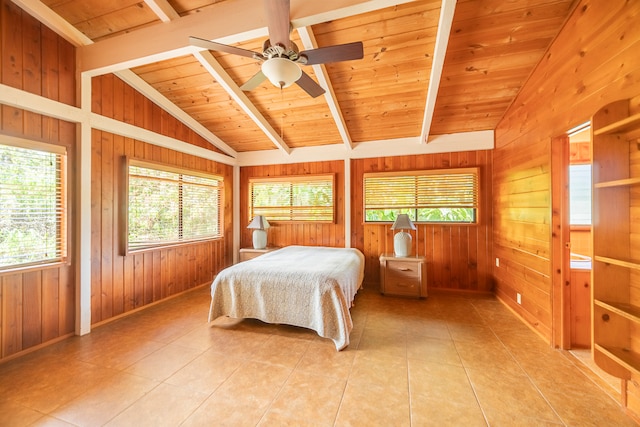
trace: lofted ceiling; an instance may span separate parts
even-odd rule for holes
[[[290,37],[302,50],[357,41],[363,41],[364,59],[302,67],[327,92],[314,99],[296,85],[280,90],[266,81],[252,91],[244,92],[238,88],[259,70],[260,62],[250,58],[204,50],[189,45],[188,35],[261,52],[263,41],[268,37],[263,2],[254,0],[12,0],[78,47],[78,71],[89,77],[112,72],[212,142],[212,148],[235,158],[242,153],[265,153],[276,150],[288,154],[297,148],[338,146],[352,149],[374,143],[391,145],[405,141],[426,145],[434,136],[485,131],[494,129],[575,6],[575,0],[368,0],[291,0],[290,17],[293,29]]]

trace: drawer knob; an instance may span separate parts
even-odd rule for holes
[[[411,271],[411,268],[403,267],[404,268],[399,268],[399,271],[404,271],[402,272]]]

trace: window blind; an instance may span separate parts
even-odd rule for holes
[[[478,168],[454,169],[430,170],[387,173],[368,173],[364,175],[364,199],[365,221],[392,221],[398,213],[407,213],[415,221],[475,222],[475,213],[478,208]],[[438,210],[442,215],[433,215],[433,210]],[[471,216],[463,212],[470,212]]]
[[[132,250],[209,238],[219,238],[222,233],[222,205],[223,181],[222,177],[201,175],[194,172],[158,166],[150,166],[144,163],[130,161],[128,167],[127,249]]]
[[[19,146],[0,144],[0,221],[0,270],[21,266],[62,261],[66,254],[66,150],[62,147],[38,143],[24,142]]]
[[[267,178],[253,178],[249,180],[250,205],[249,214],[250,220],[257,215],[263,215],[270,221],[293,221],[334,222],[334,174],[325,174],[323,175],[310,175],[291,177]]]

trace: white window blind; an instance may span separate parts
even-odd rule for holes
[[[62,261],[66,255],[66,150],[62,147],[4,137],[5,141],[13,142],[18,145],[0,145],[0,222],[0,270],[24,266]]]
[[[324,174],[322,175],[310,175],[290,177],[266,178],[250,178],[249,183],[249,195],[250,199],[249,220],[258,215],[264,215],[269,221],[334,222],[334,174]]]
[[[393,221],[399,213],[407,213],[412,220],[424,222],[476,222],[478,206],[478,168],[473,168],[432,170],[385,173],[368,173],[364,175],[364,200],[365,222],[378,222]]]
[[[219,238],[222,234],[222,217],[223,181],[222,177],[171,168],[130,160],[128,167],[127,249],[131,251],[152,247],[204,239]]]

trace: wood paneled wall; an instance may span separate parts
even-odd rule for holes
[[[497,295],[552,343],[554,323],[552,278],[551,263],[552,231],[551,186],[551,139],[586,121],[602,106],[616,100],[629,98],[640,93],[640,27],[637,23],[640,16],[640,2],[620,0],[607,1],[581,0],[562,30],[496,129],[496,147],[494,155],[494,255],[500,258],[500,267],[494,267]],[[630,395],[638,395],[636,378],[629,385]],[[522,293],[522,305],[516,304],[516,292]],[[636,414],[640,413],[639,407],[632,408]]]
[[[379,287],[379,254],[393,252],[393,233],[390,229],[390,225],[364,225],[363,204],[363,174],[369,172],[395,171],[468,167],[478,166],[480,170],[480,194],[479,223],[475,225],[418,225],[418,230],[412,234],[414,239],[413,254],[427,256],[427,281],[429,290],[448,290],[482,292],[491,292],[493,287],[491,275],[492,256],[491,229],[492,189],[491,184],[493,164],[491,151],[465,152],[352,160],[351,168],[352,210],[351,220],[352,234],[351,246],[361,250],[366,258],[365,283],[375,288]]]
[[[94,130],[92,134],[92,237],[91,242],[92,264],[91,272],[92,294],[92,324],[99,323],[129,311],[212,281],[215,274],[231,263],[233,222],[232,213],[232,167],[227,165],[105,132]],[[146,251],[125,256],[121,252],[120,240],[119,200],[122,183],[123,156],[222,175],[225,183],[224,220],[224,237],[220,239]],[[160,110],[157,114],[153,104],[119,79],[109,74],[93,79],[93,112],[121,120],[127,116],[131,123],[187,141],[202,139],[178,123],[176,119]]]
[[[73,333],[74,329],[75,303],[73,248],[70,248],[68,262],[43,268],[32,268],[17,272],[0,274],[0,362],[30,349]],[[0,0],[0,83],[72,105],[75,101],[75,52],[71,45],[8,0]],[[66,147],[69,155],[69,183],[75,182],[74,153],[76,133],[74,124],[2,105],[0,109],[0,133],[49,143]],[[73,191],[69,191],[69,242],[73,242],[74,216],[74,202]]]
[[[281,247],[291,245],[344,247],[345,222],[344,193],[344,161],[315,162],[262,166],[241,167],[240,172],[240,247],[252,247],[252,231],[246,228],[250,220],[248,211],[249,201],[248,182],[250,178],[261,177],[273,177],[332,173],[335,177],[335,221],[331,224],[285,223],[273,223],[268,231],[268,245]]]

